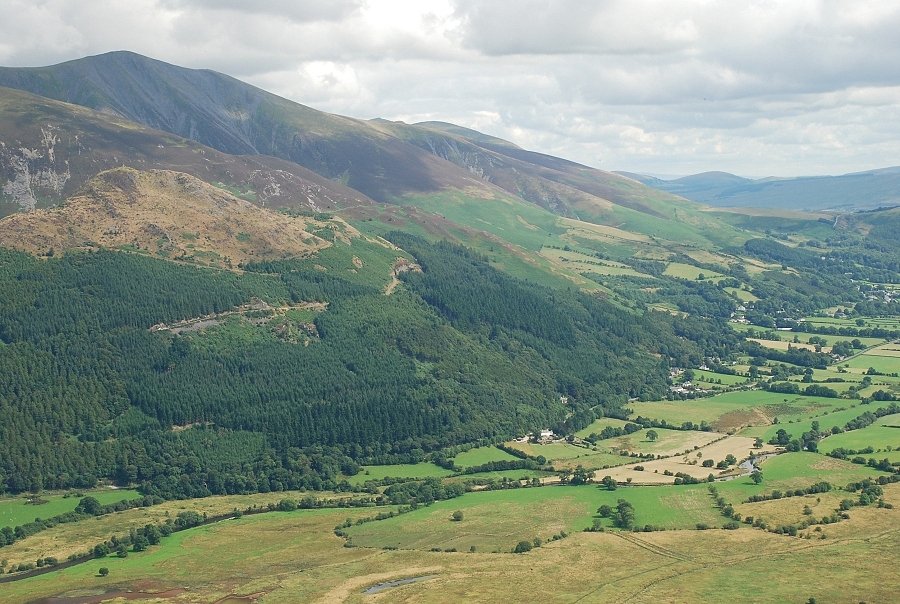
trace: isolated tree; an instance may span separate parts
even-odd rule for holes
[[[518,554],[525,553],[531,550],[533,546],[532,542],[523,540],[523,541],[518,542],[513,551],[513,552]]]
[[[659,435],[656,431],[651,429],[647,431],[646,436],[647,440],[651,442],[655,442],[659,437]]]
[[[612,510],[611,506],[604,504],[598,508],[597,512],[601,517],[605,518],[609,518],[612,514]]]
[[[633,505],[624,499],[619,499],[613,518],[615,525],[624,529],[631,529],[634,525],[635,515]]]
[[[98,572],[99,576],[104,577],[108,576],[109,574],[109,569],[106,567],[101,567]]]
[[[453,512],[452,516],[452,520],[457,522],[462,521],[464,516],[462,511],[458,510]]]
[[[574,485],[581,485],[586,483],[593,478],[593,472],[588,473],[582,465],[578,465],[569,480],[569,484]]]
[[[617,486],[616,480],[611,477],[612,476],[606,475],[601,481],[603,485],[607,490],[612,491],[616,490]]]
[[[93,515],[98,515],[102,510],[102,506],[96,498],[88,496],[81,499],[76,510],[82,513]]]
[[[754,443],[754,448],[762,448],[764,443],[763,439],[759,437],[756,437]]]
[[[757,470],[751,474],[751,478],[755,484],[760,484],[763,480],[763,476],[761,471]]]

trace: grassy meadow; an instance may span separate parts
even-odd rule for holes
[[[636,604],[663,602],[677,594],[682,601],[715,602],[724,600],[761,602],[846,601],[887,602],[900,590],[900,577],[881,571],[895,562],[899,539],[896,510],[865,508],[852,512],[850,520],[824,528],[827,539],[795,539],[752,529],[695,531],[674,530],[652,533],[577,533],[522,555],[485,551],[449,553],[424,550],[386,550],[363,547],[343,548],[343,541],[331,534],[332,527],[348,518],[353,520],[371,515],[371,510],[313,510],[252,516],[177,533],[149,551],[122,559],[110,558],[0,587],[0,600],[14,602],[60,595],[115,594],[130,589],[174,603],[204,601],[247,601],[251,596],[269,602],[363,602],[373,600],[362,591],[381,582],[409,577],[430,576],[429,580],[394,588],[380,596],[396,602],[492,601],[535,598],[552,603],[627,601]],[[593,505],[605,496],[595,488],[597,500],[577,492],[573,499],[587,521]],[[704,517],[707,513],[702,494],[697,501],[689,494],[683,508],[699,507],[683,517]],[[477,504],[470,505],[460,525],[481,523]],[[900,505],[900,490],[894,484],[885,492],[888,500]],[[423,514],[420,523],[450,524],[451,519],[438,517],[431,521]],[[545,530],[549,524],[529,524],[530,532]],[[100,565],[110,568],[109,577],[96,576]],[[644,490],[679,492],[676,488],[652,488]],[[439,515],[458,509],[450,504]],[[773,577],[761,586],[760,576]],[[636,514],[645,506],[636,500]],[[534,491],[556,491],[562,488],[545,488]]]
[[[696,423],[705,421],[721,432],[745,426],[768,425],[774,417],[784,418],[793,417],[797,418],[823,412],[838,406],[846,406],[846,400],[775,393],[758,390],[739,390],[720,394],[712,397],[681,401],[635,402],[630,404],[634,416],[641,416],[666,421],[678,425],[690,421]]]
[[[32,496],[21,495],[17,497],[0,498],[0,528],[7,526],[13,527],[31,522],[36,518],[47,519],[75,510],[83,496],[92,496],[104,505],[137,498],[142,496],[136,491],[128,489],[79,490],[81,496],[77,496],[75,492],[64,494],[41,494],[39,500],[47,502],[36,505],[28,502]]]

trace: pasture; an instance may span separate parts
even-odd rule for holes
[[[615,449],[638,453],[644,455],[659,455],[666,456],[679,454],[696,448],[705,446],[714,441],[725,436],[723,433],[673,430],[658,428],[648,430],[643,430],[624,436],[601,441],[603,445]],[[650,440],[646,434],[651,430],[658,435],[656,440]]]
[[[673,262],[668,264],[663,274],[667,276],[683,279],[692,280],[705,280],[715,282],[723,278],[725,275],[706,269],[702,269],[695,266],[683,263]]]
[[[774,417],[800,417],[824,412],[835,407],[847,405],[847,401],[822,397],[812,397],[782,394],[756,390],[743,390],[723,393],[712,397],[681,401],[636,402],[630,404],[633,410],[633,415],[662,420],[678,425],[690,421],[696,423],[705,421],[721,432],[746,426],[768,425]]]
[[[630,481],[635,484],[673,484],[677,473],[683,473],[698,479],[706,479],[711,473],[716,478],[735,474],[738,470],[735,465],[724,471],[715,467],[703,467],[702,462],[706,460],[713,460],[714,464],[725,459],[729,455],[733,455],[739,462],[747,458],[752,454],[758,454],[773,451],[774,447],[766,445],[759,449],[754,447],[754,439],[742,436],[725,436],[717,435],[719,439],[705,446],[672,457],[635,462],[627,465],[597,472],[596,477],[600,479],[607,474],[619,482]],[[643,470],[636,469],[641,466]]]
[[[874,424],[864,428],[830,436],[822,440],[820,444],[820,450],[827,453],[837,448],[859,450],[872,446],[876,452],[862,455],[867,458],[872,457],[880,459],[887,457],[891,459],[891,455],[881,455],[881,453],[897,453],[893,450],[900,450],[900,428]]]
[[[495,447],[490,446],[488,447],[480,447],[474,448],[459,454],[453,458],[454,465],[460,468],[465,468],[478,466],[495,461],[512,461],[517,459],[516,457]]]
[[[739,385],[749,382],[749,378],[743,375],[735,375],[718,373],[710,371],[696,369],[693,370],[694,376],[694,382],[699,386],[705,387],[710,386],[714,388],[719,387],[725,387]]]
[[[593,433],[600,434],[605,427],[616,427],[620,428],[625,426],[629,422],[615,418],[604,417],[595,420],[590,424],[584,428],[576,432],[575,436],[582,439],[587,437]]]
[[[895,511],[866,509],[852,513],[851,520],[827,527],[828,540],[791,539],[756,530],[669,531],[653,533],[577,533],[521,556],[480,551],[473,554],[342,547],[343,541],[331,535],[331,527],[347,518],[365,517],[369,510],[324,510],[269,514],[192,529],[165,539],[162,545],[124,559],[109,558],[101,563],[110,569],[109,577],[96,577],[99,561],[1,587],[3,600],[26,601],[64,594],[115,593],[129,589],[175,603],[206,601],[249,601],[251,596],[270,602],[360,603],[374,599],[361,593],[365,588],[391,579],[434,574],[430,580],[393,589],[379,598],[399,602],[420,602],[524,600],[537,597],[548,603],[628,601],[637,604],[665,601],[676,593],[681,600],[696,602],[745,601],[751,593],[755,602],[802,602],[813,595],[822,601],[890,601],[900,588],[900,577],[871,571],[873,558],[889,567],[897,561],[898,534]],[[776,565],[783,580],[769,580],[763,589],[759,579]],[[887,491],[888,500],[900,505],[897,488]],[[834,565],[834,555],[840,555],[841,565]]]
[[[885,374],[900,374],[900,344],[888,343],[868,350],[861,354],[840,363],[840,366],[847,367],[849,371],[857,373],[865,373],[870,368],[874,368],[877,372]]]
[[[589,470],[606,468],[620,465],[630,462],[631,458],[613,453],[605,448],[605,441],[600,441],[596,447],[582,446],[562,442],[545,444],[521,443],[513,440],[506,445],[522,451],[528,455],[535,457],[542,456],[558,470],[574,470],[579,465]]]
[[[414,464],[400,464],[369,466],[363,466],[358,474],[347,478],[348,482],[352,485],[362,484],[370,480],[381,480],[388,478],[422,479],[427,478],[452,476],[454,472],[431,463],[422,462]]]
[[[747,428],[741,431],[742,435],[761,437],[766,441],[774,437],[779,429],[783,429],[795,438],[799,438],[803,433],[812,430],[812,422],[819,422],[819,428],[820,432],[830,431],[833,426],[842,427],[849,421],[854,419],[869,410],[874,410],[880,408],[877,404],[869,407],[861,406],[857,400],[843,400],[844,409],[836,410],[830,410],[826,413],[814,414],[797,419],[792,419],[767,426]]]
[[[74,491],[68,494],[42,494],[39,499],[47,502],[36,505],[28,503],[32,496],[23,495],[13,498],[0,498],[0,528],[7,526],[13,527],[31,522],[36,518],[47,519],[75,510],[83,496],[92,496],[104,505],[137,498],[142,496],[136,491],[128,489],[101,489],[78,491],[79,497]]]
[[[621,488],[611,492],[591,484],[577,487],[561,486],[470,493],[454,500],[444,501],[396,517],[352,527],[347,530],[353,544],[358,547],[367,547],[430,550],[434,548],[468,551],[474,546],[476,551],[510,551],[521,540],[533,540],[536,536],[544,542],[562,531],[570,532],[579,531],[590,526],[600,505],[615,506],[619,497],[628,500],[635,507],[635,523],[641,526],[648,524],[669,528],[694,528],[698,522],[718,525],[724,520],[714,507],[705,484],[676,487]],[[457,510],[463,513],[462,521],[453,521],[451,515]]]
[[[873,572],[876,567],[890,568],[897,564],[900,541],[896,510],[853,509],[850,520],[824,527],[827,540],[790,538],[748,528],[731,531],[670,530],[652,533],[608,532],[573,534],[522,555],[491,553],[485,548],[456,553],[343,547],[344,541],[331,533],[336,523],[372,516],[372,509],[331,509],[262,514],[191,529],[164,539],[161,545],[123,559],[112,557],[0,587],[0,600],[18,602],[58,596],[126,597],[158,598],[174,604],[203,601],[243,602],[259,598],[267,602],[360,603],[374,600],[361,592],[369,586],[399,578],[433,575],[433,579],[392,589],[378,598],[399,602],[493,601],[538,598],[549,603],[627,601],[638,604],[666,601],[676,592],[680,600],[696,602],[745,601],[750,593],[755,603],[800,602],[814,596],[822,601],[890,601],[900,590],[900,578],[893,573]],[[491,510],[473,498],[481,496],[525,499],[522,510],[512,512],[527,524],[529,512],[540,512],[541,492],[571,498],[574,512],[587,522],[601,503],[623,497],[633,502],[637,521],[688,527],[695,518],[714,526],[723,521],[702,484],[690,487],[622,488],[611,492],[592,487],[551,487],[472,494],[446,502],[438,518],[429,521],[426,507],[398,518],[353,527],[350,532],[401,519],[422,520],[408,539],[415,540],[429,523],[450,524],[449,514],[467,504],[459,528],[471,520],[470,531],[491,530],[480,514]],[[900,507],[900,484],[885,488],[885,500]],[[547,522],[528,525],[530,532],[545,530],[559,521],[550,517]],[[759,576],[769,576],[774,564],[780,572],[761,587]],[[100,565],[111,569],[108,577],[96,576]],[[661,509],[660,516],[642,516],[649,509]],[[177,503],[191,507],[202,499]],[[721,489],[738,481],[716,485]]]

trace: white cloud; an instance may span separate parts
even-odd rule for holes
[[[296,2],[288,0],[135,0],[121,4],[108,0],[10,0],[0,4],[0,64],[39,65],[125,48],[184,66],[214,68],[312,107],[358,117],[450,121],[512,140],[522,146],[602,167],[671,173],[721,169],[746,174],[834,173],[900,163],[900,5],[894,0],[608,0],[603,2],[523,0],[328,0]]]

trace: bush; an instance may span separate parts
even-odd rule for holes
[[[532,550],[533,546],[532,542],[523,540],[518,543],[514,548],[513,553],[519,554],[528,552]]]

